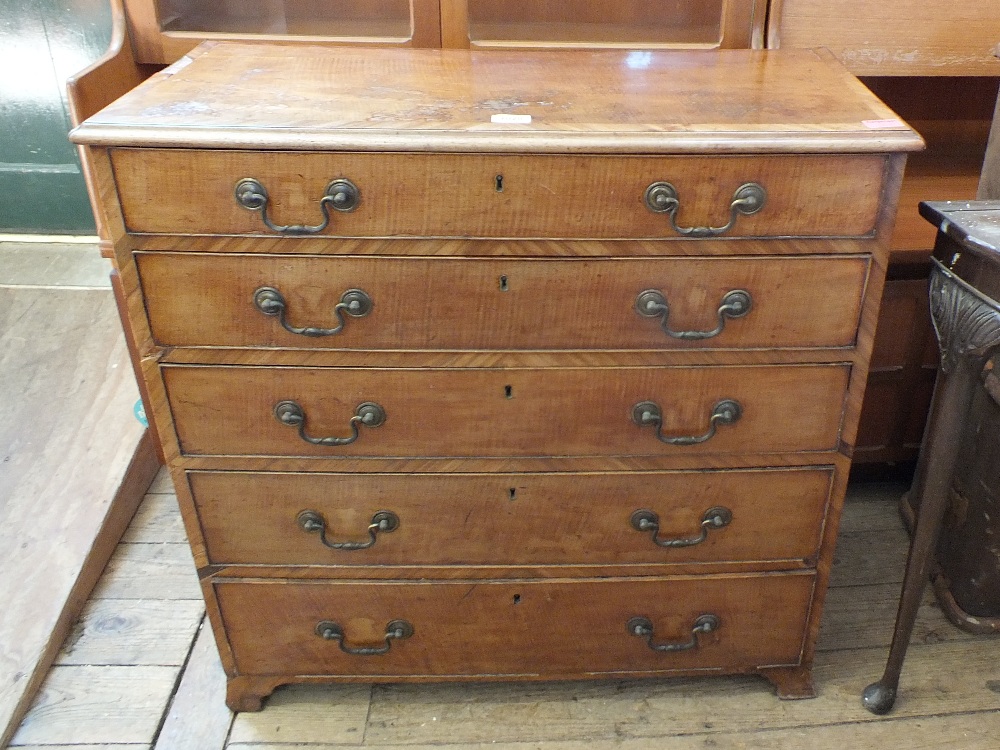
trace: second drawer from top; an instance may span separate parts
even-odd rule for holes
[[[380,350],[388,349],[437,350],[546,349],[783,348],[847,347],[854,344],[870,262],[869,256],[753,258],[563,259],[394,258],[176,253],[136,253],[136,259],[154,341],[161,346],[263,347]]]

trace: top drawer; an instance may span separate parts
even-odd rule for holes
[[[127,230],[136,233],[376,237],[649,238],[812,236],[867,236],[873,233],[881,194],[885,159],[880,155],[676,156],[669,157],[615,156],[260,152],[149,149],[112,149],[111,157]],[[333,188],[340,197],[322,200],[335,180],[349,180],[357,189],[356,205],[340,203],[346,192]],[[257,184],[243,182],[243,206],[237,198],[237,184],[250,178]]]

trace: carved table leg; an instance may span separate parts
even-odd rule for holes
[[[984,353],[1000,341],[1000,312],[977,292],[937,262],[931,277],[931,312],[941,351],[941,369],[934,395],[913,489],[914,505],[918,508],[890,652],[882,679],[864,689],[861,703],[875,714],[886,714],[894,704],[901,670],[924,588],[929,576],[940,529],[947,505],[965,419],[971,404]]]

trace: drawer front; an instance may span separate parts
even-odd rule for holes
[[[715,561],[802,561],[817,554],[832,478],[832,469],[801,470],[499,475],[286,474],[196,471],[187,473],[212,564],[335,565],[512,565],[672,563]],[[381,521],[384,528],[368,532]]]
[[[243,208],[235,198],[236,184],[247,177],[258,181],[267,193],[266,218],[276,226],[321,226],[324,216],[320,202],[332,180],[349,179],[361,195],[353,211],[331,210],[329,225],[314,233],[323,236],[404,236],[594,238],[684,238],[671,227],[671,215],[679,228],[727,226],[735,194],[745,183],[758,183],[766,193],[765,205],[752,215],[737,213],[732,228],[720,234],[729,237],[788,236],[864,236],[873,232],[881,193],[885,160],[879,155],[795,156],[687,156],[665,157],[313,153],[115,149],[111,155],[127,230],[136,233],[279,235],[264,224],[262,211]],[[675,188],[678,207],[673,214],[651,212],[644,200],[648,187],[665,181]]]
[[[870,261],[867,257],[725,258],[679,258],[648,260],[496,260],[138,253],[136,259],[154,338],[162,346],[289,347],[339,349],[630,349],[816,347],[853,345]],[[361,318],[345,313],[351,289],[363,290],[372,303]],[[644,291],[659,293],[653,309],[642,315]]]
[[[796,665],[799,661],[814,577],[809,574],[561,581],[308,582],[215,582],[215,590],[240,674],[421,675],[454,675],[579,676],[620,671],[657,673],[685,669],[749,668],[760,665]],[[388,623],[402,619],[413,628],[410,637],[385,640]],[[632,618],[645,618],[651,624],[652,636],[633,635],[626,626]],[[692,635],[693,624],[703,615],[715,616],[717,625],[711,632]],[[655,651],[648,644],[692,643],[694,647],[678,651]],[[346,653],[343,648],[384,650],[388,643],[387,653],[368,655]],[[341,640],[316,635],[318,624],[329,636],[339,627]]]
[[[161,368],[183,454],[190,455],[345,456],[421,457],[663,455],[836,449],[849,373],[848,365],[535,369],[346,369],[294,367],[216,367],[169,365]],[[739,405],[739,419],[725,423],[736,411],[719,405],[733,400]],[[385,418],[377,427],[376,408],[365,404],[377,404]]]

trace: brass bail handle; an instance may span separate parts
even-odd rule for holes
[[[651,212],[667,214],[672,228],[680,235],[695,238],[716,237],[724,234],[733,228],[739,215],[749,216],[757,213],[763,208],[767,200],[766,190],[759,183],[749,182],[738,187],[734,193],[729,208],[729,220],[725,225],[717,227],[703,226],[682,227],[677,225],[677,215],[680,209],[680,198],[677,190],[673,184],[662,180],[648,185],[644,195],[644,202]]]
[[[708,613],[697,617],[691,629],[691,635],[688,641],[654,643],[654,629],[652,621],[645,617],[632,617],[627,624],[627,630],[629,634],[646,639],[648,647],[652,650],[659,652],[676,652],[694,649],[700,646],[698,635],[711,633],[719,629],[721,625],[721,620],[716,614]]]
[[[672,437],[662,434],[662,410],[656,402],[646,401],[635,404],[632,410],[632,421],[640,427],[649,426],[654,426],[656,430],[656,437],[665,444],[686,446],[704,443],[714,436],[719,425],[732,425],[742,417],[742,407],[737,401],[730,399],[724,399],[715,404],[709,418],[709,428],[705,433],[695,436],[682,436]]]
[[[652,541],[660,547],[671,548],[677,548],[693,546],[703,543],[708,537],[709,531],[726,527],[732,522],[733,515],[731,510],[722,506],[715,506],[705,511],[701,520],[699,533],[693,536],[672,538],[659,538],[660,522],[658,514],[651,510],[645,509],[636,510],[630,518],[630,525],[636,530],[642,532],[652,532]]]
[[[674,331],[667,325],[670,309],[666,296],[659,290],[649,288],[638,295],[635,302],[635,310],[640,316],[650,318],[660,318],[660,327],[668,336],[683,340],[702,340],[715,337],[723,332],[727,319],[735,319],[745,317],[751,310],[753,303],[750,293],[744,289],[731,290],[724,295],[716,312],[717,324],[714,329],[706,331]]]
[[[406,620],[393,620],[387,624],[384,639],[384,645],[376,647],[357,647],[348,645],[345,641],[345,635],[343,627],[338,623],[331,621],[319,621],[314,630],[315,634],[326,640],[332,640],[337,641],[340,650],[348,654],[356,656],[369,656],[386,654],[390,651],[393,640],[401,640],[409,638],[414,634],[414,627]]]
[[[370,314],[374,306],[372,298],[362,289],[349,289],[343,293],[333,311],[338,323],[334,328],[311,327],[295,327],[286,318],[288,304],[282,294],[276,287],[264,286],[255,290],[253,294],[253,305],[263,314],[270,317],[276,317],[283,328],[291,333],[308,337],[321,337],[334,335],[342,332],[346,324],[345,315],[355,318],[363,318]]]
[[[329,548],[338,550],[353,551],[371,548],[376,542],[378,533],[390,533],[399,528],[400,522],[399,518],[394,512],[384,510],[375,512],[367,528],[369,539],[363,542],[337,542],[329,540],[326,535],[327,525],[324,517],[320,512],[313,510],[302,510],[296,518],[297,523],[302,530],[308,533],[317,533],[322,544]]]
[[[273,410],[274,416],[280,423],[298,428],[298,434],[302,440],[314,445],[327,446],[341,446],[355,442],[360,434],[359,426],[374,428],[383,424],[386,419],[385,410],[378,403],[366,402],[358,405],[354,416],[350,419],[349,424],[352,434],[346,437],[329,436],[316,438],[306,434],[306,414],[302,406],[293,400],[285,400],[277,403]]]
[[[271,231],[287,235],[302,235],[317,234],[327,229],[331,218],[330,209],[345,213],[355,211],[360,200],[360,191],[351,180],[344,178],[335,179],[328,184],[319,204],[324,220],[318,225],[275,225],[267,214],[269,194],[262,182],[255,178],[243,178],[236,183],[234,191],[235,200],[240,207],[250,211],[260,212],[263,223]]]

